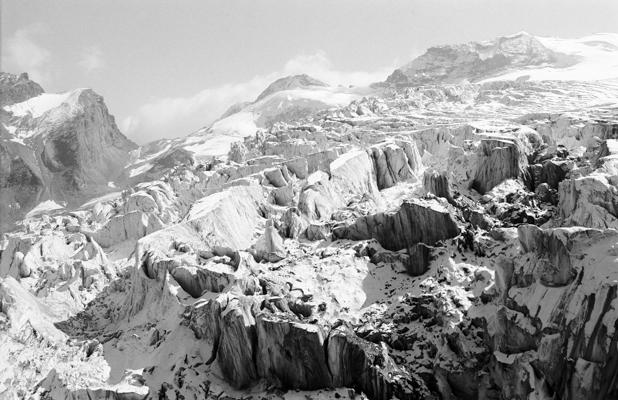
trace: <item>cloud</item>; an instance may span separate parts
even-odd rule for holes
[[[142,143],[163,138],[172,138],[186,135],[214,121],[233,104],[243,101],[252,100],[271,82],[276,79],[274,75],[258,76],[247,82],[236,84],[228,84],[213,88],[205,89],[190,97],[162,98],[156,99],[140,107],[135,114],[123,119],[120,125],[122,131],[138,143]]]
[[[51,59],[51,52],[37,43],[37,37],[45,32],[43,25],[32,25],[18,30],[6,40],[5,49],[5,53],[2,57],[3,70],[17,73],[26,72],[30,75],[30,78],[40,83],[44,83],[49,82],[51,76],[49,67]]]
[[[78,65],[87,73],[91,73],[98,70],[102,69],[104,66],[103,53],[99,48],[95,46],[91,46],[84,49],[78,62]]]
[[[213,88],[207,88],[191,96],[185,97],[163,98],[155,99],[141,106],[134,114],[123,119],[120,125],[123,132],[138,143],[142,143],[163,138],[170,138],[184,136],[200,128],[208,125],[215,120],[233,104],[243,101],[252,101],[271,83],[278,78],[290,75],[304,73],[332,85],[349,85],[362,86],[379,81],[383,81],[395,67],[388,66],[372,72],[354,71],[339,71],[334,68],[331,62],[322,50],[315,53],[298,55],[286,62],[280,70],[270,74],[256,76],[246,82],[234,84],[228,84]]]
[[[288,61],[283,68],[283,76],[288,75],[305,73],[315,78],[323,81],[331,85],[341,85],[346,86],[350,85],[359,86],[365,86],[375,82],[382,81],[396,68],[397,64],[389,65],[370,72],[364,71],[340,71],[335,69],[324,51],[320,50],[313,54],[301,54]]]

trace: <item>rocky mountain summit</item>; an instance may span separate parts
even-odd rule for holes
[[[599,34],[577,40],[569,40],[535,37],[523,31],[513,35],[501,37],[491,41],[430,47],[425,53],[394,71],[386,80],[386,84],[398,87],[405,87],[441,83],[461,83],[462,81],[477,82],[500,77],[514,72],[517,77],[527,79],[536,75],[557,71],[566,72],[567,79],[598,79],[607,77],[601,70],[599,75],[585,68],[579,69],[593,59],[597,67],[608,69],[615,67],[616,57],[614,48],[616,40],[616,34]],[[554,79],[566,79],[558,73],[554,75]],[[552,79],[550,74],[541,79]],[[614,78],[616,73],[609,73]],[[604,56],[612,55],[609,59]]]
[[[391,85],[357,91],[310,84],[298,89],[294,77],[258,101],[237,107],[211,126],[185,138],[156,142],[137,149],[118,132],[100,98],[90,90],[78,90],[56,98],[41,93],[3,108],[4,136],[0,144],[13,152],[4,158],[39,177],[31,189],[23,178],[4,178],[1,195],[16,198],[27,190],[55,193],[78,192],[110,179],[124,189],[26,215],[0,241],[0,398],[143,399],[149,398],[200,399],[363,399],[618,399],[616,378],[618,249],[618,80],[493,80],[455,83],[435,74],[435,83],[409,86]],[[321,106],[282,118],[263,118],[274,103],[289,111],[311,99],[320,99]],[[519,54],[519,42],[537,47],[533,39],[520,35],[491,47],[492,54]],[[100,158],[86,156],[88,149],[101,152]]]
[[[4,106],[10,104],[19,103],[28,99],[39,95],[44,92],[41,86],[37,83],[30,80],[27,73],[23,73],[19,75],[5,73],[0,74],[0,106]]]
[[[107,192],[115,185],[114,181],[122,182],[124,166],[129,158],[129,152],[137,147],[119,131],[102,98],[90,89],[80,89],[61,94],[45,94],[39,85],[29,80],[26,74],[18,76],[2,73],[0,80],[3,107],[0,113],[0,186],[1,190],[0,199],[0,228],[5,229],[16,219],[20,218],[35,206],[43,201],[65,204],[72,208],[99,194]]]

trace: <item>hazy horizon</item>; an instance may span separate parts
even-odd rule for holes
[[[283,3],[272,1],[195,2],[147,1],[83,1],[3,0],[2,5],[2,72],[27,72],[49,92],[60,92],[88,86],[105,97],[106,103],[122,131],[131,139],[141,144],[156,139],[183,136],[211,122],[233,103],[253,99],[273,80],[286,75],[305,73],[332,84],[363,85],[382,80],[395,68],[409,61],[432,45],[486,40],[524,30],[537,36],[579,37],[598,32],[616,31],[618,2],[607,0],[586,2],[574,1],[501,1],[477,0],[466,2],[441,0],[432,2],[410,1],[288,1]],[[560,19],[551,16],[559,6]]]

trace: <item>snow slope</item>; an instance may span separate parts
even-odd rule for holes
[[[54,93],[44,93],[20,103],[9,105],[4,107],[4,110],[9,112],[18,117],[23,117],[29,114],[34,118],[38,118],[39,117],[48,111],[59,106],[66,101],[76,91],[72,91],[68,92],[56,94]]]
[[[550,37],[536,37],[544,46],[556,52],[576,57],[577,61],[572,65],[564,67],[556,65],[547,65],[515,70],[484,80],[487,81],[510,80],[525,76],[532,80],[567,80],[588,81],[618,78],[618,33],[599,33],[576,39],[566,39]]]
[[[164,156],[170,152],[178,149],[182,149],[190,152],[195,160],[200,160],[220,156],[225,156],[234,142],[241,141],[246,137],[254,135],[261,129],[265,129],[275,122],[296,120],[322,110],[346,105],[371,91],[367,88],[349,88],[325,86],[310,86],[279,90],[245,106],[236,112],[226,116],[214,122],[210,127],[201,129],[183,139],[176,141],[163,153],[148,159]],[[146,171],[135,169],[138,164],[145,161],[141,159],[133,163],[131,176],[136,176]]]

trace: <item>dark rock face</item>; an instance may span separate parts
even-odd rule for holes
[[[395,397],[400,399],[433,398],[420,378],[413,376],[399,368],[385,350],[378,345],[357,337],[353,332],[344,327],[339,327],[332,330],[328,339],[327,353],[334,386],[338,387],[345,386],[351,386],[366,393],[371,399],[384,400]]]
[[[491,231],[495,223],[495,221],[480,210],[469,208],[464,208],[463,213],[464,219],[468,222],[474,227],[486,230],[487,231]]]
[[[501,393],[510,398],[527,398],[534,389],[530,384],[534,379],[528,372],[533,365],[535,375],[544,379],[549,391],[564,399],[597,398],[613,398],[616,394],[615,384],[617,347],[615,316],[610,305],[617,297],[617,286],[612,283],[615,275],[613,262],[599,256],[606,253],[615,254],[614,246],[617,238],[615,231],[580,228],[559,228],[543,230],[531,225],[523,225],[518,228],[519,240],[524,254],[503,264],[497,274],[503,305],[499,307],[496,317],[488,326],[488,337],[494,349],[510,356],[498,358],[492,373],[498,384],[503,385]]]
[[[567,161],[562,161],[548,160],[543,163],[543,169],[542,182],[546,182],[550,187],[554,189],[558,189],[558,186],[561,181],[564,180],[569,169],[569,165]]]
[[[421,275],[426,272],[430,264],[431,260],[431,252],[432,248],[428,246],[423,243],[418,243],[408,248],[408,252],[409,260],[407,266],[407,271],[410,275],[415,276]]]
[[[161,156],[156,158],[153,163],[153,167],[148,171],[148,175],[152,175],[156,176],[157,173],[161,174],[162,172],[179,165],[193,165],[193,159],[191,153],[181,148],[171,149],[165,153]]]
[[[239,388],[246,387],[258,377],[254,362],[254,356],[256,348],[256,341],[255,320],[251,311],[252,302],[243,301],[238,305],[233,307],[226,312],[219,315],[220,339],[217,354],[218,362],[225,377],[235,386]]]
[[[389,250],[398,250],[410,247],[420,242],[430,245],[434,245],[439,241],[457,236],[460,232],[459,228],[449,211],[435,202],[425,202],[418,200],[409,200],[404,202],[397,211],[388,213],[379,213],[358,218],[352,225],[335,227],[333,231],[334,237],[355,240],[376,239],[385,248]]]
[[[519,178],[523,176],[527,166],[527,160],[521,145],[516,139],[496,138],[483,139],[479,148],[477,170],[471,187],[482,194],[484,194],[503,181],[512,178]]]
[[[400,87],[421,85],[433,83],[457,83],[465,79],[471,81],[497,73],[509,67],[519,67],[543,64],[557,61],[559,55],[550,50],[534,37],[526,33],[522,33],[509,37],[502,37],[490,43],[473,43],[458,45],[432,47],[425,53],[408,64],[396,70],[387,78],[386,83]]]
[[[120,187],[127,180],[122,171],[129,160],[129,152],[137,147],[118,130],[113,116],[109,114],[102,97],[89,89],[73,91],[62,104],[35,118],[29,115],[22,117],[11,117],[35,133],[21,141],[1,140],[13,136],[6,131],[0,132],[0,164],[3,168],[0,174],[0,185],[2,189],[0,213],[3,228],[30,210],[37,203],[44,200],[52,200],[72,206],[83,203],[87,199],[111,191],[109,182],[116,182]],[[39,86],[21,76],[6,90],[11,91],[13,86],[21,88],[16,96],[20,98],[41,94]]]
[[[564,231],[559,229],[544,231],[534,225],[521,225],[518,229],[519,237],[524,251],[535,253],[538,258],[535,271],[539,278],[541,283],[547,286],[563,286],[569,283],[575,273],[572,269],[568,248],[568,242],[565,243]]]
[[[0,231],[12,221],[23,215],[24,211],[29,209],[36,205],[40,200],[45,190],[45,184],[42,172],[33,154],[26,147],[10,141],[0,142]]]
[[[558,191],[559,202],[558,200],[559,215],[566,225],[584,226],[592,228],[614,228],[618,227],[618,189],[608,181],[606,177],[590,175],[574,179],[566,179],[560,183]]]
[[[198,338],[203,339],[213,344],[212,354],[208,364],[216,359],[226,380],[236,388],[246,388],[259,379],[254,360],[254,355],[257,348],[257,340],[254,313],[253,309],[257,307],[256,300],[250,297],[232,297],[222,296],[207,302],[199,303],[190,311],[188,324]]]
[[[185,291],[195,298],[199,297],[206,291],[218,293],[221,292],[235,280],[235,278],[231,267],[225,264],[220,263],[218,264],[201,266],[190,268],[183,265],[174,266],[169,268],[172,275]]]
[[[282,218],[281,223],[279,230],[283,237],[290,238],[297,238],[301,236],[306,230],[308,226],[308,222],[303,218],[298,208],[290,207],[286,211]]]
[[[436,171],[432,170],[426,170],[423,176],[423,187],[427,193],[435,194],[435,196],[444,198],[452,204],[453,200],[448,179],[446,173],[440,173]]]
[[[415,145],[411,143],[405,143],[402,147],[390,142],[386,144],[378,145],[374,146],[368,151],[372,159],[376,175],[376,179],[377,185],[380,190],[394,186],[396,183],[412,179],[417,175],[415,174],[420,167],[420,157]]]
[[[331,378],[327,364],[324,348],[326,334],[319,325],[303,323],[294,320],[288,316],[262,313],[257,316],[257,330],[258,342],[256,358],[257,369],[260,376],[276,379],[282,388],[312,390],[331,386]]]
[[[545,184],[552,189],[557,190],[560,182],[564,180],[574,165],[573,161],[569,160],[552,159],[550,160],[546,160],[541,163],[531,165],[528,167],[529,173],[529,178],[531,178],[531,185],[529,185],[531,189],[535,189],[540,185]]]
[[[40,85],[35,82],[30,80],[28,74],[24,73],[17,75],[8,73],[0,72],[0,107],[10,104],[18,103],[39,95],[43,93],[44,91]]]
[[[328,326],[301,321],[288,311],[271,311],[272,306],[278,309],[284,307],[280,300],[272,298],[261,305],[270,304],[261,310],[256,298],[241,296],[222,296],[217,299],[192,306],[187,315],[188,324],[197,337],[213,343],[213,354],[209,362],[217,361],[227,381],[237,388],[246,388],[262,378],[281,389],[295,389],[310,390],[334,387],[350,386],[364,392],[372,399],[386,400],[395,396],[401,399],[434,398],[421,378],[400,368],[389,355],[388,348],[360,338],[349,328],[341,326],[331,330]]]
[[[43,122],[42,127],[46,132],[46,140],[36,145],[41,147],[41,160],[44,166],[50,171],[54,189],[58,194],[91,190],[102,191],[101,187],[107,186],[108,182],[117,179],[128,159],[128,152],[137,146],[121,134],[116,125],[113,117],[109,114],[102,97],[90,90],[84,90],[79,95],[75,111],[59,125]]]
[[[515,354],[536,349],[538,345],[538,336],[531,333],[522,328],[517,322],[521,315],[517,312],[504,307],[499,307],[496,314],[496,330],[493,332],[491,345],[493,349],[506,354]]]
[[[315,223],[309,225],[306,229],[305,234],[306,238],[311,241],[319,240],[323,240],[327,239],[330,233],[330,225],[323,223]]]
[[[557,190],[551,189],[547,183],[542,183],[536,187],[535,192],[535,196],[539,201],[548,203],[556,205],[558,201]]]

